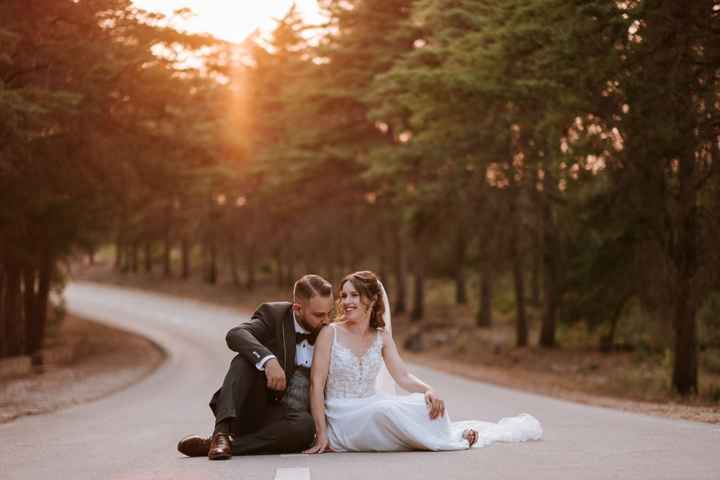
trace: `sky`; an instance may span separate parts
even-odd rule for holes
[[[176,26],[194,33],[208,33],[225,40],[238,43],[244,40],[256,27],[268,32],[274,25],[273,18],[281,18],[288,10],[292,4],[292,0],[132,0],[136,6],[145,10],[162,13],[168,15],[180,8],[189,8],[196,14],[186,21],[179,21]],[[296,0],[295,2],[306,20],[310,23],[321,22],[321,17],[315,0]]]

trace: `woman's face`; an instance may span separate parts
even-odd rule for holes
[[[345,318],[349,320],[359,320],[367,312],[366,301],[350,281],[346,281],[343,286],[341,292],[341,302]]]

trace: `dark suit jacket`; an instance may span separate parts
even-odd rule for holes
[[[229,348],[241,355],[254,365],[267,356],[271,354],[275,355],[286,374],[289,381],[296,368],[295,362],[296,350],[296,336],[292,311],[292,304],[288,302],[273,302],[260,305],[249,320],[230,330],[226,336],[226,341]]]

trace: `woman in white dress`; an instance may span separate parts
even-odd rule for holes
[[[316,439],[314,445],[304,453],[322,453],[328,451],[353,451],[458,450],[485,446],[497,441],[513,442],[540,439],[542,435],[541,424],[529,414],[503,419],[497,423],[477,421],[452,422],[446,412],[444,403],[431,387],[409,372],[399,353],[392,337],[388,301],[382,284],[371,271],[351,273],[339,285],[339,320],[321,331],[315,344],[310,392],[311,408],[316,427]],[[396,395],[380,384],[389,384],[388,371],[394,381],[411,395]]]

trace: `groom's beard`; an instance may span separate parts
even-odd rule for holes
[[[322,326],[323,325],[319,325],[317,328],[313,328],[306,323],[304,316],[296,314],[296,319],[302,328],[309,332],[310,334],[317,335]]]

